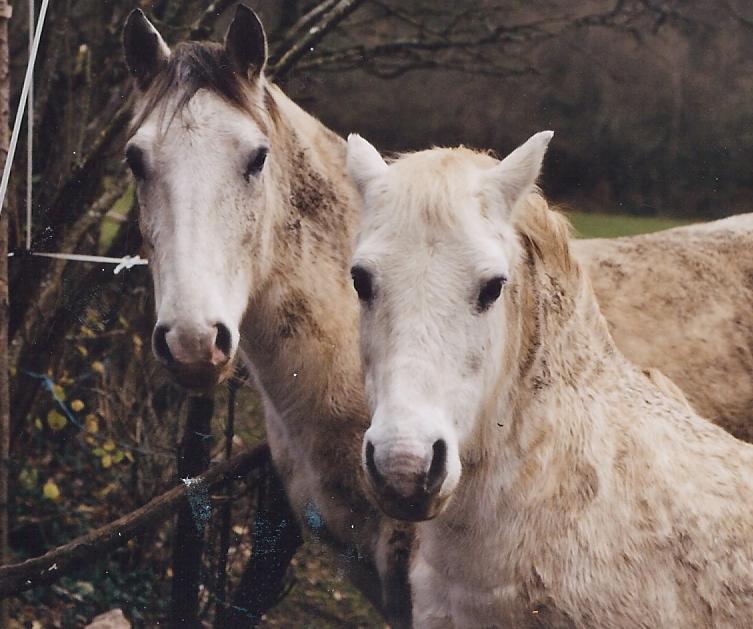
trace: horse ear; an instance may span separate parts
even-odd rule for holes
[[[362,196],[364,196],[369,183],[386,171],[388,167],[376,148],[358,134],[350,134],[348,138],[347,159],[347,169],[349,174],[354,181]]]
[[[229,26],[225,41],[225,47],[228,54],[235,66],[236,71],[245,76],[252,79],[260,75],[265,67],[268,55],[267,40],[262,23],[254,11],[242,4],[238,4],[233,22]]]
[[[491,199],[505,214],[505,218],[509,218],[515,209],[519,201],[525,198],[533,189],[540,173],[547,148],[554,134],[552,131],[544,131],[536,134],[516,149],[485,174],[485,188],[490,193]]]
[[[170,50],[162,37],[140,9],[135,9],[130,14],[126,21],[123,33],[123,43],[126,63],[131,74],[135,79],[139,88],[143,90],[147,89],[152,80],[165,65],[170,55]]]

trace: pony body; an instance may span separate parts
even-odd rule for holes
[[[420,543],[411,572],[416,627],[617,627],[745,627],[753,615],[753,449],[700,417],[660,374],[647,375],[624,358],[612,340],[585,271],[570,252],[567,223],[528,194],[543,155],[540,138],[521,167],[507,172],[519,177],[521,168],[528,172],[528,184],[495,182],[509,196],[494,196],[484,191],[496,168],[493,159],[463,150],[436,150],[409,155],[386,167],[373,166],[378,156],[355,144],[352,168],[365,194],[364,220],[353,263],[367,265],[374,278],[372,301],[362,306],[362,348],[367,389],[374,418],[364,440],[373,440],[374,464],[363,463],[378,501],[383,498],[383,484],[396,481],[389,508],[415,459],[394,452],[420,451],[425,438],[447,440],[448,459],[456,450],[461,470],[456,481],[449,472],[434,499],[442,505],[417,527]],[[482,279],[488,264],[501,273],[500,259],[507,260],[507,282],[495,304],[482,314],[471,310],[476,271]],[[481,376],[469,379],[451,335],[464,329],[467,320],[483,331],[480,362]],[[443,272],[445,296],[431,292],[434,265],[463,270],[459,281]],[[404,369],[398,395],[384,370],[399,355]],[[485,238],[469,239],[474,221],[489,227]],[[407,304],[400,286],[409,285],[418,316]],[[479,386],[478,396],[463,392],[468,381]],[[412,313],[409,326],[400,320],[403,309]],[[486,254],[495,241],[502,258]],[[443,182],[465,177],[463,185]],[[444,416],[449,427],[436,431]],[[455,406],[437,407],[449,398]],[[389,402],[390,417],[380,413]],[[419,339],[406,349],[407,338]]]

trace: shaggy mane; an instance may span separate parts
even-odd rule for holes
[[[572,227],[566,216],[550,207],[540,192],[535,190],[521,205],[516,212],[514,219],[516,229],[538,258],[546,264],[550,264],[567,272],[571,272],[576,266],[570,250],[570,240],[572,236]]]
[[[490,152],[474,150],[462,146],[455,148],[436,148],[410,153],[399,154],[390,167],[396,177],[389,193],[396,195],[395,203],[397,207],[422,208],[418,216],[402,213],[401,220],[419,220],[451,226],[456,226],[460,220],[456,209],[448,200],[477,193],[475,182],[479,169],[489,169],[500,161]],[[571,272],[575,265],[570,253],[569,241],[572,235],[572,229],[567,217],[550,207],[539,190],[535,190],[515,209],[512,220],[516,229],[522,238],[542,261],[566,272]]]

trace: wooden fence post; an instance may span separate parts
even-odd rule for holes
[[[9,447],[10,413],[9,386],[8,330],[9,308],[8,277],[8,214],[0,209],[0,565],[8,563],[7,547],[8,533],[8,511]],[[9,131],[9,103],[10,81],[8,39],[8,22],[10,18],[11,7],[6,0],[0,0],[0,172],[4,166],[8,155]],[[0,602],[0,627],[8,627],[8,607],[6,599]]]
[[[209,468],[211,440],[211,421],[214,409],[213,397],[191,396],[189,402],[186,425],[178,456],[177,474],[189,486],[188,499],[178,512],[173,540],[171,626],[175,628],[196,629],[200,628],[198,595],[201,572],[201,563],[204,546],[204,531],[210,515],[210,506],[207,488],[201,483],[194,484],[190,481]]]

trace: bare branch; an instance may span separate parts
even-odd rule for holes
[[[0,597],[16,594],[56,580],[83,564],[101,558],[103,554],[123,545],[130,539],[168,517],[182,504],[190,488],[182,483],[167,492],[155,498],[145,505],[111,523],[80,537],[41,556],[17,564],[0,566]],[[266,463],[269,458],[268,445],[262,444],[217,465],[195,480],[210,489],[230,478],[244,477],[252,470]]]
[[[286,51],[282,52],[278,60],[270,69],[268,73],[271,79],[280,80],[293,68],[304,55],[312,49],[331,31],[354,11],[362,5],[365,0],[339,0],[332,9],[324,14]]]

